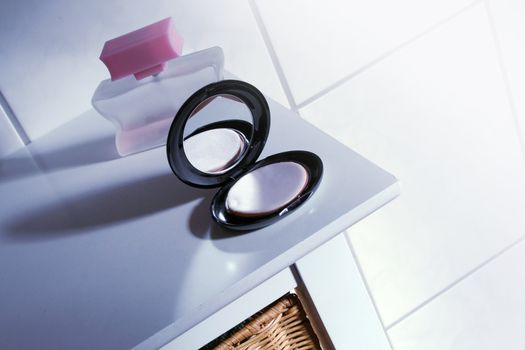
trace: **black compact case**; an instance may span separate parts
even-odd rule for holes
[[[323,170],[322,160],[312,152],[296,150],[275,154],[261,160],[257,161],[265,145],[270,129],[270,112],[268,104],[262,93],[256,88],[248,83],[236,80],[223,80],[206,86],[198,90],[182,105],[174,119],[170,128],[167,141],[167,155],[170,166],[175,175],[182,181],[191,186],[202,188],[219,188],[211,203],[211,215],[218,224],[226,228],[234,230],[251,230],[258,229],[271,224],[285,217],[311,197],[321,181]],[[270,164],[281,162],[294,162],[304,167],[308,175],[307,183],[299,194],[290,202],[279,210],[263,216],[241,216],[229,212],[226,207],[226,200],[229,191],[236,181],[252,171]],[[184,140],[197,134],[215,128],[227,128],[235,130],[246,137],[248,145],[235,164],[224,172],[218,173],[207,173],[195,168],[188,159],[184,150]],[[231,119],[220,121],[212,121],[208,124],[198,128],[189,135],[185,135],[186,124],[195,111],[212,99],[219,96],[228,96],[244,104],[251,113],[252,123],[241,120]]]

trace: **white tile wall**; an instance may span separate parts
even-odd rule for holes
[[[315,0],[255,0],[260,11],[276,52],[296,101],[299,104],[312,95],[347,75],[360,69],[386,52],[424,31],[437,22],[449,16],[462,7],[472,2],[472,0],[402,0],[398,1],[378,0],[361,1],[357,0],[344,1],[332,0],[321,1]]]
[[[0,67],[0,88],[30,137],[34,139],[89,109],[91,96],[99,81],[108,77],[105,67],[98,59],[104,41],[111,38],[168,16],[173,16],[177,28],[186,41],[186,47],[201,49],[216,45],[223,47],[226,58],[226,68],[243,79],[254,83],[266,93],[281,102],[286,103],[280,84],[249,5],[246,1],[226,0],[169,1],[164,0],[153,3],[135,0],[91,1],[76,2],[61,0],[48,1],[26,0],[7,0],[0,3],[0,56],[2,60]]]
[[[525,349],[525,338],[523,331],[525,327],[525,300],[524,296],[525,286],[525,280],[523,270],[525,263],[525,244],[521,243],[479,270],[466,280],[449,290],[432,303],[423,308],[388,332],[395,349],[408,350],[475,350],[494,349],[517,350]]]
[[[390,324],[468,272],[478,264],[525,234],[525,168],[513,117],[509,105],[484,7],[477,5],[332,92],[300,111],[308,120],[401,178],[402,194],[400,198],[350,230],[352,241],[385,324]]]

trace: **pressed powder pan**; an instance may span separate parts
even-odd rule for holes
[[[289,161],[269,164],[251,171],[240,177],[230,189],[226,197],[226,210],[233,215],[253,217],[259,217],[268,215],[283,208],[298,196],[304,189],[308,181],[308,173],[306,169],[296,162]]]
[[[183,105],[174,119],[168,136],[167,147],[168,160],[173,171],[178,178],[187,184],[196,187],[208,188],[215,187],[219,188],[211,203],[211,215],[219,225],[236,230],[252,230],[266,226],[288,215],[307,200],[314,193],[322,178],[323,167],[321,159],[316,155],[307,151],[289,151],[273,155],[256,162],[264,147],[270,128],[270,113],[268,105],[262,93],[250,84],[235,80],[224,80],[202,88],[192,95]],[[188,120],[199,127],[188,131]],[[221,159],[212,158],[215,153],[225,157]],[[244,110],[248,111],[249,118],[240,114]],[[200,146],[197,142],[204,142]]]

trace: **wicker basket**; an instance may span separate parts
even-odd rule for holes
[[[310,323],[297,297],[292,294],[288,294],[278,300],[260,312],[256,314],[231,331],[227,333],[213,343],[215,343],[208,349],[221,350],[308,350],[312,349],[317,350],[321,350],[318,340],[310,325]]]

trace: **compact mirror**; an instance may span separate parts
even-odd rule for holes
[[[248,149],[252,137],[253,127],[253,121],[251,112],[244,102],[236,96],[227,94],[220,94],[207,98],[199,104],[195,108],[190,114],[184,129],[184,139],[183,146],[186,156],[193,167],[206,174],[222,174],[233,168],[242,158]]]
[[[192,186],[205,188],[218,187],[211,204],[211,216],[221,226],[236,230],[252,230],[266,226],[285,217],[309,199],[316,189],[322,177],[323,167],[321,159],[310,151],[292,150],[271,155],[263,159],[257,160],[265,145],[270,129],[270,112],[268,104],[261,92],[253,86],[245,82],[234,80],[224,80],[206,86],[197,91],[182,105],[172,123],[167,139],[167,153],[169,164],[175,175],[182,181]]]
[[[247,167],[255,162],[263,149],[270,129],[270,114],[268,105],[265,98],[259,90],[247,83],[235,80],[224,80],[205,86],[197,91],[182,105],[174,119],[168,134],[167,147],[168,160],[173,171],[179,179],[190,185],[205,188],[220,186],[238,175]]]

